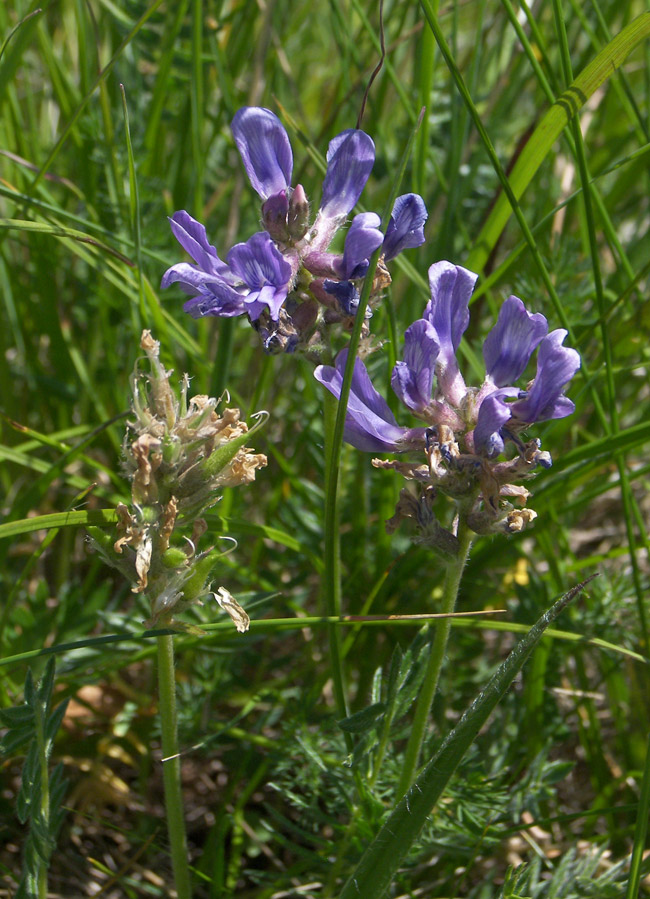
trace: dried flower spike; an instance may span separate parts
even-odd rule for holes
[[[109,547],[102,532],[91,531],[92,542],[107,562],[131,579],[133,592],[146,593],[151,605],[151,624],[170,620],[173,613],[180,611],[207,593],[207,584],[214,565],[223,553],[212,548],[197,554],[196,544],[208,527],[201,515],[218,501],[222,488],[248,484],[254,480],[256,470],[267,465],[266,455],[254,453],[245,446],[252,434],[236,408],[225,408],[220,415],[217,410],[220,401],[204,395],[188,396],[190,378],[184,374],[178,399],[170,385],[171,371],[166,371],[160,360],[160,344],[145,330],[140,342],[149,362],[149,373],[135,371],[132,380],[134,420],[129,422],[123,445],[123,468],[131,483],[132,505],[118,504],[117,539]],[[267,419],[265,413],[259,417],[255,430]]]

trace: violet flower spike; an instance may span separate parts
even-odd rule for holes
[[[268,109],[260,107],[243,107],[235,114],[231,126],[232,133],[251,184],[260,197],[264,200],[291,186],[293,159],[291,145],[286,131],[277,116]]]
[[[429,216],[423,200],[418,194],[410,193],[396,198],[389,222],[383,244],[384,258],[387,263],[405,249],[419,247],[424,243],[424,224]]]
[[[416,528],[415,542],[431,546],[448,559],[456,537],[438,523],[432,506],[440,492],[456,503],[456,511],[475,534],[518,533],[536,519],[535,511],[524,506],[531,493],[519,482],[531,476],[537,467],[550,468],[553,459],[536,438],[524,439],[522,433],[533,422],[564,417],[572,412],[575,404],[562,393],[580,365],[579,353],[562,345],[567,332],[559,328],[547,335],[548,323],[543,315],[529,313],[519,298],[511,296],[505,301],[483,347],[487,374],[481,387],[466,387],[454,356],[469,320],[469,301],[477,276],[446,261],[430,267],[431,300],[426,306],[423,317],[412,324],[405,333],[403,359],[395,364],[390,382],[401,403],[428,425],[423,428],[401,429],[382,396],[374,389],[363,362],[355,361],[344,434],[346,441],[364,452],[408,453],[400,461],[373,459],[373,467],[396,471],[415,484],[415,489],[402,490],[394,515],[386,524],[390,534],[407,518]],[[335,367],[319,366],[315,377],[340,400],[347,351],[336,358]],[[537,349],[537,375],[527,391],[512,384],[520,377]]]

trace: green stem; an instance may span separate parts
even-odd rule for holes
[[[341,616],[341,607],[340,538],[339,532],[338,485],[338,466],[335,462],[334,445],[334,431],[337,407],[337,400],[328,392],[324,393],[324,430],[326,482],[325,487],[324,540],[324,581],[325,613],[329,616]],[[338,716],[347,718],[348,712],[342,662],[340,635],[340,629],[331,623],[328,628],[332,678]],[[353,747],[350,735],[345,734],[348,751]]]
[[[187,847],[183,809],[180,773],[180,761],[178,753],[177,726],[174,668],[173,635],[157,636],[158,655],[159,707],[161,723],[165,804],[173,872],[178,899],[191,899],[190,875],[187,860]]]
[[[49,836],[50,822],[49,777],[46,731],[46,714],[43,706],[39,701],[36,705],[36,736],[38,744],[39,755],[41,796],[40,801],[40,825]],[[47,899],[48,887],[48,865],[42,858],[38,856],[38,899]]]
[[[435,624],[435,633],[431,647],[422,688],[418,697],[413,724],[406,749],[403,769],[397,789],[397,799],[401,799],[413,782],[419,762],[423,740],[437,688],[440,672],[444,661],[451,623],[451,618],[445,618]],[[441,612],[449,615],[454,611],[461,579],[472,540],[472,533],[460,518],[458,529],[459,551],[456,560],[448,564],[445,578]]]

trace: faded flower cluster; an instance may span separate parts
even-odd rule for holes
[[[111,539],[98,528],[89,529],[93,544],[107,562],[122,572],[132,584],[133,592],[144,593],[151,602],[151,624],[169,621],[172,614],[181,611],[205,593],[209,576],[221,552],[212,549],[198,554],[196,546],[208,527],[201,515],[218,501],[223,488],[247,484],[254,480],[256,470],[266,465],[266,456],[253,452],[245,446],[252,434],[236,408],[225,408],[220,414],[216,411],[220,401],[204,395],[189,396],[189,377],[184,374],[178,399],[169,384],[172,372],[166,371],[159,358],[160,347],[148,331],[143,331],[141,345],[148,359],[150,372],[135,372],[132,378],[134,420],[130,422],[123,446],[123,464],[131,485],[132,505],[118,504],[117,540]],[[248,627],[248,617],[223,587],[214,596],[242,631]],[[187,532],[179,545],[179,528]]]
[[[384,398],[374,388],[363,362],[356,360],[347,412],[345,440],[362,451],[418,454],[414,461],[372,461],[376,467],[393,469],[418,485],[417,494],[403,489],[394,517],[386,524],[391,532],[406,518],[415,521],[419,539],[447,556],[456,554],[457,537],[439,523],[432,508],[438,492],[452,498],[463,521],[478,534],[521,531],[537,514],[524,506],[530,492],[519,482],[532,474],[537,466],[551,467],[551,455],[541,450],[539,439],[523,440],[523,432],[533,423],[566,417],[574,410],[574,404],[563,391],[580,366],[579,353],[563,346],[566,330],[549,331],[544,315],[529,313],[520,299],[511,295],[502,305],[498,318],[483,346],[486,375],[481,387],[467,387],[455,356],[469,321],[469,301],[478,276],[449,262],[440,262],[429,267],[431,299],[420,318],[405,331],[403,360],[396,363],[390,381],[395,394],[410,412],[425,423],[423,427],[400,428]],[[334,396],[340,396],[347,351],[341,352],[334,366],[318,366],[314,375]],[[534,352],[538,351],[536,376],[524,390],[516,386]]]
[[[320,206],[312,222],[307,196],[301,184],[292,187],[293,154],[287,133],[276,115],[266,108],[244,107],[237,112],[232,123],[233,136],[252,186],[262,200],[261,219],[264,229],[231,249],[223,262],[209,241],[205,227],[184,211],[176,212],[170,220],[173,233],[195,264],[179,263],[165,271],[161,287],[176,283],[191,296],[183,308],[195,318],[206,316],[232,317],[246,314],[259,333],[265,350],[272,353],[299,351],[318,358],[327,339],[327,329],[336,323],[351,328],[359,301],[359,284],[368,269],[369,257],[381,247],[382,252],[370,302],[391,282],[385,264],[405,249],[422,245],[427,211],[418,194],[407,194],[397,198],[385,234],[380,229],[380,217],[372,212],[355,215],[346,234],[342,254],[327,250],[359,199],[374,164],[375,150],[371,137],[357,128],[344,131],[330,141]]]

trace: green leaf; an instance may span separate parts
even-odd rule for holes
[[[380,899],[388,888],[402,860],[419,834],[461,760],[494,709],[507,690],[547,628],[585,586],[586,582],[576,586],[555,603],[517,644],[445,740],[435,755],[418,775],[414,783],[390,815],[378,834],[366,851],[340,894],[340,899],[359,899],[360,895]]]
[[[38,700],[48,714],[50,704],[54,680],[55,666],[55,658],[48,659],[44,673],[39,685],[37,696]]]
[[[400,646],[397,644],[393,653],[391,660],[388,678],[386,699],[387,707],[391,709],[395,699],[400,685],[404,656]]]
[[[29,726],[14,729],[6,734],[0,742],[0,754],[6,757],[10,757],[19,749],[27,743],[33,738],[34,734],[33,721]]]
[[[54,740],[63,720],[68,705],[69,699],[67,699],[59,704],[48,719],[46,726],[46,739],[48,743],[52,743]]]
[[[363,733],[371,729],[380,717],[384,714],[386,707],[384,702],[379,702],[371,705],[348,717],[337,722],[340,729],[347,733]]]
[[[26,703],[33,708],[35,696],[35,692],[32,671],[28,669],[25,680],[24,695],[25,704]]]
[[[0,538],[12,537],[25,533],[30,533],[41,529],[93,525],[103,526],[113,524],[118,520],[115,510],[103,510],[81,511],[76,510],[67,512],[54,513],[10,522],[0,525]]]
[[[5,726],[11,728],[32,723],[34,718],[34,713],[32,708],[26,704],[2,710],[0,710],[0,722]]]
[[[563,93],[556,100],[538,125],[523,149],[508,178],[514,197],[518,200],[529,185],[544,159],[565,127],[595,92],[622,64],[630,52],[650,34],[650,12],[646,12],[635,19],[618,35],[606,45]],[[474,244],[474,248],[467,261],[467,268],[480,273],[497,242],[512,212],[512,207],[507,195],[501,193]],[[425,2],[423,7],[429,6],[429,2]]]
[[[32,806],[38,803],[38,799],[40,791],[36,782],[39,764],[37,740],[34,740],[31,744],[23,767],[21,787],[16,800],[16,811],[20,822],[24,824],[28,820]]]

